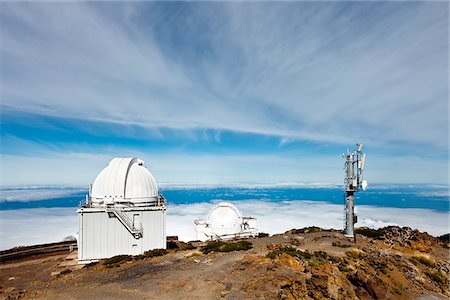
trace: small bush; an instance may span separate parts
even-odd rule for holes
[[[87,264],[83,267],[85,268],[88,268],[98,265],[98,262],[92,262]]]
[[[341,272],[349,272],[353,270],[347,266],[345,266],[339,265],[338,268]]]
[[[265,257],[273,259],[277,257],[282,253],[285,253],[311,266],[316,266],[328,263],[336,263],[340,261],[339,259],[331,256],[322,251],[314,252],[312,253],[308,251],[301,251],[296,249],[292,247],[282,247],[269,252]]]
[[[357,228],[355,229],[355,233],[359,234],[376,239],[382,240],[383,239],[384,239],[385,230],[384,228],[376,229],[372,229],[365,227],[361,227],[363,228]]]
[[[439,284],[445,285],[447,281],[447,279],[446,275],[442,272],[441,271],[432,269],[432,270],[427,271],[426,273],[431,279]]]
[[[120,265],[121,263],[127,261],[131,260],[134,258],[130,255],[118,255],[116,256],[115,256],[105,260],[103,264],[108,268],[121,266]]]
[[[310,226],[312,227],[306,227],[299,229],[292,229],[291,232],[292,234],[296,234],[307,233],[321,232],[322,230],[321,228],[314,226]]]
[[[188,244],[181,247],[180,250],[193,250],[197,248],[197,247],[194,246],[190,243],[188,243]]]
[[[438,240],[445,243],[450,243],[450,233],[446,233],[448,234],[445,234],[441,236],[437,237]]]
[[[306,251],[307,252],[303,252],[292,247],[281,247],[270,252],[265,256],[268,258],[269,258],[273,259],[277,257],[282,253],[285,253],[291,256],[295,257],[299,257],[305,254],[305,253],[310,254]]]
[[[269,234],[267,233],[262,232],[258,233],[258,236],[259,238],[264,237],[269,237]]]
[[[168,253],[166,249],[155,249],[153,250],[147,251],[142,254],[146,257],[153,257],[162,256]]]
[[[417,261],[429,267],[435,267],[436,264],[434,260],[428,257],[421,255],[420,256],[416,256],[412,257],[413,262],[414,261]]]
[[[314,257],[316,260],[320,260],[322,262],[328,262],[337,263],[341,261],[342,260],[338,258],[333,256],[329,256],[326,252],[322,251],[317,251],[313,253]]]
[[[446,233],[448,234],[445,234],[441,236],[437,237],[437,239],[441,242],[443,247],[445,248],[449,248],[450,244],[450,233]]]
[[[65,269],[59,273],[61,274],[59,275],[63,275],[68,274],[72,272],[73,271],[69,269]]]
[[[155,257],[164,255],[168,253],[166,249],[153,249],[155,250],[151,250],[147,251],[140,255],[134,256],[135,261],[136,260],[139,260],[147,258]]]
[[[345,252],[346,255],[348,256],[356,259],[362,257],[363,253],[361,250],[354,248],[352,249],[351,249]]]
[[[236,251],[247,250],[252,248],[252,243],[248,242],[249,241],[228,242],[217,241],[213,241],[211,242],[207,242],[209,243],[205,246],[201,248],[201,252],[205,254],[207,254],[213,252],[227,252]]]

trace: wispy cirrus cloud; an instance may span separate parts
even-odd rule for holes
[[[330,142],[349,143],[361,138],[373,144],[400,142],[417,145],[427,144],[438,149],[447,148],[448,9],[448,3],[299,3],[136,3],[109,5],[105,3],[2,3],[3,106],[58,116],[76,116],[81,119],[142,125],[146,127],[161,126],[176,128],[190,128],[205,127],[275,135]]]
[[[22,3],[2,2],[1,7],[1,63],[2,163],[5,172],[18,175],[3,177],[11,184],[11,177],[21,181],[20,172],[32,183],[40,178],[47,178],[49,183],[85,183],[90,180],[81,167],[100,169],[113,155],[139,155],[158,159],[162,171],[166,181],[188,180],[185,173],[195,180],[234,181],[238,178],[245,180],[339,182],[341,160],[332,157],[345,150],[342,145],[361,141],[369,145],[373,180],[384,182],[448,182],[448,3],[389,2],[363,3],[348,2],[326,3],[295,2],[269,3],[184,3],[143,2],[137,3]],[[56,164],[70,166],[75,173],[62,182]],[[84,164],[74,160],[82,158],[97,161]],[[44,173],[33,166],[45,167]]]

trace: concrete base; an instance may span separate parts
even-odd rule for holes
[[[77,262],[79,265],[83,265],[93,263],[101,261],[98,259],[93,259],[91,260],[77,260]]]

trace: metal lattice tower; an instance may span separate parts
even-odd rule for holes
[[[345,169],[346,175],[344,184],[345,198],[345,216],[346,214],[345,222],[344,235],[347,237],[354,237],[354,225],[357,221],[357,217],[354,212],[354,193],[358,191],[360,187],[364,192],[367,187],[367,181],[363,179],[363,171],[366,155],[362,150],[363,144],[356,144],[358,148],[356,151],[352,152],[347,151],[347,153],[342,155],[345,160]]]

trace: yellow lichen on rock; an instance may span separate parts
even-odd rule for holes
[[[295,258],[285,253],[281,253],[275,260],[276,263],[286,266],[292,269],[297,272],[302,272],[306,269],[305,268],[301,262]]]

